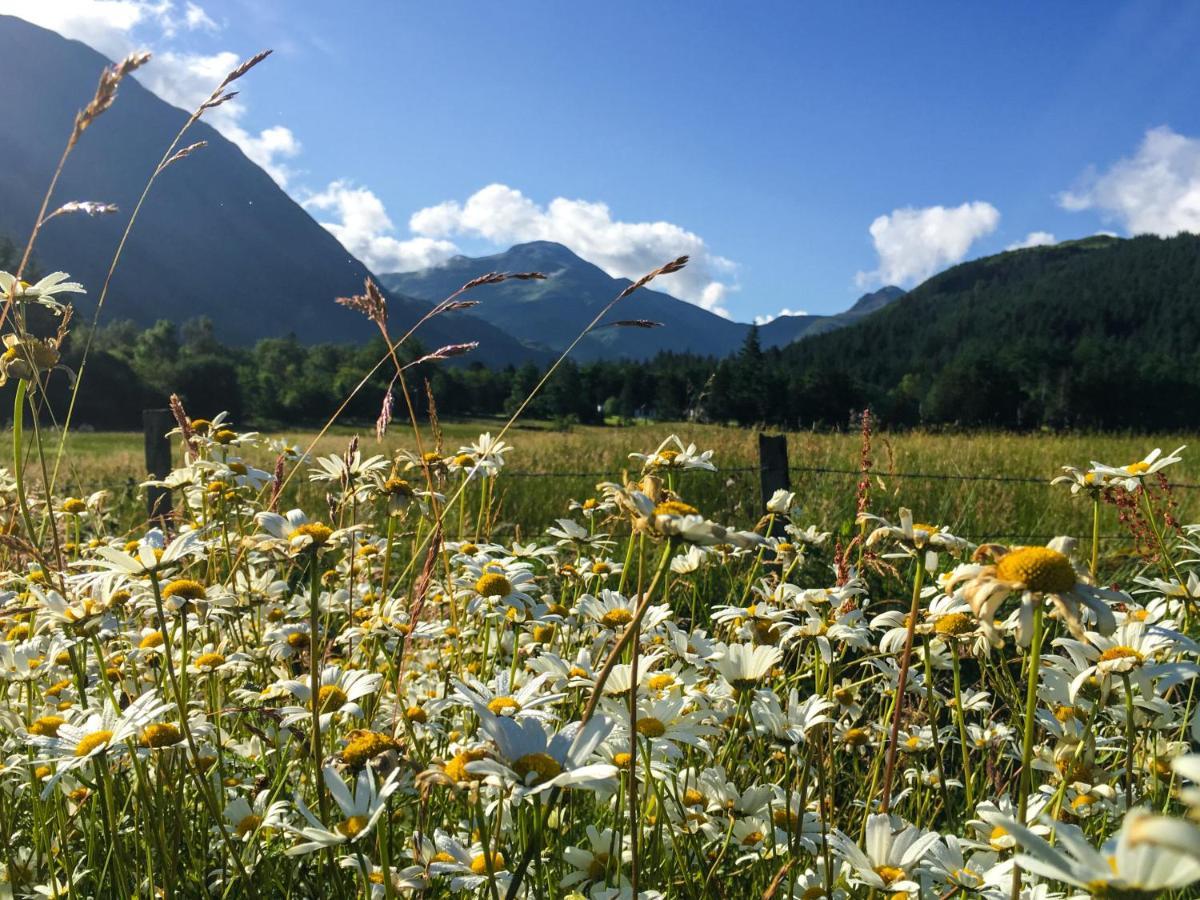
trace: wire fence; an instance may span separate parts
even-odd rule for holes
[[[1048,486],[1051,478],[1020,475],[871,470],[868,474],[879,478],[934,482],[985,483],[1039,486]],[[561,471],[512,470],[505,468],[502,475],[507,479],[565,479],[603,481],[618,481],[630,473],[632,469],[616,469]],[[863,473],[861,469],[813,465],[789,465],[786,470],[789,474],[859,478]],[[689,476],[720,476],[755,474],[762,474],[767,467],[756,465],[742,465],[709,470],[700,468],[689,470]],[[132,495],[141,491],[141,479],[128,478],[102,484],[98,488]],[[1032,534],[1006,535],[1010,540],[1026,542],[1046,542],[1060,535],[1056,533],[1036,533]],[[1104,542],[1129,540],[1130,536],[1125,533],[1100,534],[1099,539]],[[1170,482],[1170,489],[1189,490],[1200,490],[1200,483]],[[984,539],[960,535],[975,543]]]
[[[995,474],[943,473],[932,472],[871,470],[868,475],[888,479],[902,479],[920,481],[1013,484],[1047,487],[1052,479],[1045,477]],[[552,478],[613,480],[621,477],[623,473],[611,470],[581,471],[515,471],[505,469],[503,475],[510,478]],[[792,474],[802,474],[840,476],[859,478],[863,473],[861,469],[805,465],[789,465],[786,470]],[[735,466],[716,470],[696,469],[689,470],[689,475],[705,475],[716,476],[733,474],[760,473],[765,469],[761,466]],[[1061,532],[1005,535],[1009,540],[1024,542],[1046,542],[1061,536]],[[1114,542],[1131,540],[1128,533],[1099,534],[1099,541]],[[1169,486],[1173,489],[1191,490],[1200,489],[1200,483],[1172,482]],[[983,542],[983,538],[958,535],[976,543]]]

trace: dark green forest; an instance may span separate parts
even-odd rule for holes
[[[887,426],[1172,429],[1200,427],[1200,237],[1183,235],[1172,238],[1141,237],[1125,240],[1103,237],[1006,253],[955,266],[855,326],[765,351],[752,330],[739,353],[724,359],[665,353],[649,361],[563,362],[527,415],[566,422],[641,417],[806,427],[843,427],[855,411],[870,407]],[[175,391],[200,415],[227,408],[239,421],[261,426],[322,423],[386,351],[381,338],[361,345],[305,345],[290,337],[263,339],[251,347],[222,346],[207,319],[199,318],[178,325],[164,320],[146,329],[124,321],[101,327],[93,336],[75,419],[98,428],[137,428],[142,407],[159,406]],[[500,415],[510,411],[534,388],[545,369],[534,364],[488,369],[467,358],[410,369],[410,385],[428,379],[442,416]],[[384,366],[346,409],[346,421],[372,422],[393,370]],[[64,350],[64,364],[76,370],[88,336],[85,322],[77,322]],[[65,404],[67,380],[55,374],[50,392],[54,407]],[[416,343],[401,355],[405,362],[424,352]],[[423,389],[413,392],[423,410]]]

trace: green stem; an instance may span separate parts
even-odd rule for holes
[[[1040,597],[1035,597],[1033,615],[1033,633],[1028,662],[1027,682],[1022,749],[1022,763],[1020,772],[1017,821],[1022,825],[1027,824],[1028,797],[1032,789],[1032,772],[1031,765],[1036,717],[1037,691],[1040,668],[1040,654],[1043,635],[1043,602]],[[1011,898],[1018,900],[1020,893],[1021,876],[1019,867],[1014,867]]]

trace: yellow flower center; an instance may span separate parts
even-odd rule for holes
[[[1139,461],[1126,466],[1124,469],[1128,474],[1137,476],[1138,475],[1144,474],[1149,470],[1150,465],[1144,461]]]
[[[80,514],[86,510],[86,504],[82,499],[70,497],[63,500],[62,505],[62,509],[65,513],[72,514]]]
[[[675,500],[668,500],[655,505],[654,516],[680,516],[699,515],[699,510],[695,507],[681,501]]]
[[[675,682],[674,674],[667,672],[651,675],[647,680],[647,687],[653,691],[659,691],[664,690],[673,686]]]
[[[1145,656],[1140,651],[1128,646],[1119,645],[1108,648],[1099,655],[1099,662],[1112,662],[1127,659],[1132,660],[1135,666],[1141,665],[1145,661]]]
[[[559,775],[562,771],[561,765],[551,756],[542,752],[536,752],[522,756],[513,763],[512,768],[525,784],[534,785],[543,783]]]
[[[351,733],[348,741],[341,755],[343,762],[353,769],[360,769],[370,760],[390,750],[398,749],[399,745],[394,739],[385,733],[370,731],[356,731]]]
[[[471,861],[470,868],[473,874],[481,876],[488,875],[490,870],[491,873],[496,873],[504,870],[506,863],[505,859],[502,853],[498,852],[494,852],[490,854],[478,854]]]
[[[520,703],[510,696],[503,696],[492,699],[487,705],[489,711],[498,716],[513,715],[521,709]]]
[[[999,580],[1022,584],[1029,590],[1041,593],[1063,593],[1071,590],[1077,582],[1076,573],[1068,558],[1063,554],[1047,547],[1023,547],[1012,551],[1002,557],[997,564],[996,573]]]
[[[1088,794],[1081,794],[1071,800],[1070,805],[1073,810],[1078,811],[1086,808],[1094,804],[1098,799]]]
[[[639,734],[648,738],[655,738],[660,737],[665,734],[666,728],[664,724],[658,719],[653,717],[644,717],[637,720],[636,725],[636,729]]]
[[[213,435],[213,439],[217,442],[223,444],[227,444],[233,441],[237,436],[236,432],[229,429],[220,429]]]
[[[741,842],[743,846],[752,846],[762,841],[764,836],[762,832],[757,830],[749,832],[745,835]]]
[[[875,867],[874,871],[883,881],[886,887],[904,878],[906,874],[904,870],[893,866],[882,865]]]
[[[934,624],[934,630],[937,634],[945,636],[961,636],[974,631],[974,623],[971,617],[964,613],[948,613],[938,617]]]
[[[466,767],[469,763],[485,759],[485,751],[478,749],[460,751],[444,767],[445,774],[456,783],[479,780],[479,776],[468,771]]]
[[[319,547],[324,545],[329,539],[332,534],[332,529],[322,523],[316,522],[301,524],[289,533],[288,540],[294,542],[299,539],[308,538],[311,547]]]
[[[323,685],[318,692],[318,706],[321,712],[336,711],[348,702],[348,697],[345,691],[337,685]]]
[[[588,866],[588,878],[591,880],[599,880],[604,878],[607,870],[610,859],[609,854],[601,852],[595,852]]]
[[[190,579],[178,579],[170,582],[162,589],[162,596],[164,600],[175,597],[191,600],[205,599],[206,595],[206,589],[200,582]]]
[[[869,735],[864,729],[856,728],[850,728],[844,734],[843,739],[846,744],[853,747],[860,747],[866,745],[869,740]]]
[[[503,597],[511,593],[513,589],[510,581],[503,574],[488,572],[480,576],[475,585],[476,592],[485,597]]]
[[[551,641],[555,634],[555,627],[552,625],[535,625],[532,631],[532,636],[535,642],[540,643],[547,643]]]
[[[613,755],[613,764],[619,768],[623,768],[629,765],[632,758],[631,753],[622,751]]]
[[[618,607],[603,614],[600,620],[605,627],[612,628],[627,625],[633,620],[633,611],[624,607]]]
[[[158,723],[149,725],[143,730],[139,740],[144,747],[155,748],[160,748],[174,745],[180,743],[181,735],[179,728],[170,723]]]
[[[696,806],[705,806],[707,803],[707,799],[704,794],[694,788],[690,788],[684,791],[683,800],[683,805],[687,807]]]
[[[10,628],[4,637],[9,641],[14,642],[21,641],[26,639],[30,636],[31,630],[28,623],[19,623]]]
[[[352,840],[365,830],[369,822],[369,817],[364,815],[354,815],[335,826],[335,830],[340,834],[349,839]]]
[[[411,705],[405,711],[405,717],[408,721],[420,724],[425,723],[429,717],[427,713],[420,705]]]
[[[105,746],[113,738],[113,732],[108,730],[99,730],[83,737],[78,743],[73,754],[77,757],[83,757],[87,756],[96,750]]]
[[[239,820],[235,827],[235,833],[237,837],[243,838],[257,830],[262,822],[262,817],[252,813]]]
[[[996,825],[989,834],[989,843],[992,848],[998,850],[1006,848],[1009,843],[1007,839],[1010,837],[1010,833],[1002,826]]]
[[[215,652],[209,652],[200,655],[195,661],[195,665],[198,669],[207,670],[213,670],[225,663],[225,658],[222,654]]]
[[[61,725],[65,723],[65,718],[53,715],[41,716],[31,724],[29,730],[31,734],[42,736],[56,736]]]

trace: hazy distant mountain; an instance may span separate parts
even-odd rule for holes
[[[442,266],[409,273],[394,273],[381,276],[386,287],[431,301],[447,296],[468,280],[490,271],[540,271],[550,277],[544,281],[512,281],[478,290],[471,295],[482,303],[473,312],[530,346],[563,350],[630,281],[614,278],[558,243],[539,241],[517,245],[496,255],[479,258],[454,257]],[[701,354],[724,355],[738,348],[747,328],[664,293],[644,289],[619,302],[606,321],[645,319],[665,323],[660,329],[604,328],[594,332],[577,348],[576,357],[582,359],[606,357],[646,358],[664,350],[690,351]]]
[[[852,324],[867,315],[885,307],[906,294],[903,289],[893,286],[887,286],[859,298],[849,310],[833,315],[790,315],[780,316],[760,328],[760,341],[763,347],[782,347],[802,337],[810,337]]]
[[[207,140],[208,146],[167,170],[156,184],[134,228],[104,310],[105,322],[125,317],[146,325],[161,317],[181,321],[203,314],[213,319],[219,338],[236,344],[292,332],[306,342],[360,340],[374,330],[359,314],[334,305],[334,297],[359,292],[367,270],[235,145],[201,121],[189,134],[188,141]],[[14,17],[0,15],[0,43],[11,51],[0,88],[0,234],[24,242],[77,110],[89,101],[106,60],[90,48]],[[46,226],[35,253],[42,270],[64,269],[96,295],[120,235],[150,171],[187,116],[129,78],[122,84],[116,104],[88,129],[69,161],[54,199],[56,205],[69,200],[97,200],[119,204],[122,212],[96,220],[79,215],[58,217]],[[527,358],[530,352],[481,319],[456,312],[428,323],[419,334],[428,346],[479,339],[478,358],[495,363]],[[428,309],[428,304],[394,295],[390,312],[395,328],[402,329]],[[270,77],[270,62],[250,77]]]
[[[490,271],[541,271],[551,277],[539,282],[513,281],[477,290],[471,296],[482,302],[473,312],[530,346],[560,350],[566,347],[605,305],[631,282],[612,277],[558,243],[539,241],[515,246],[499,254],[480,258],[454,257],[444,265],[415,272],[381,275],[384,286],[429,301],[440,300],[468,281]],[[660,291],[642,290],[621,301],[607,316],[607,321],[645,319],[663,323],[664,327],[651,330],[628,328],[602,328],[592,333],[576,350],[576,358],[648,358],[664,350],[723,356],[739,349],[750,326],[723,318]],[[850,322],[904,294],[897,288],[886,288],[862,298],[850,311],[834,316],[783,316],[759,330],[763,346],[781,346],[803,335],[810,327],[825,330]]]

